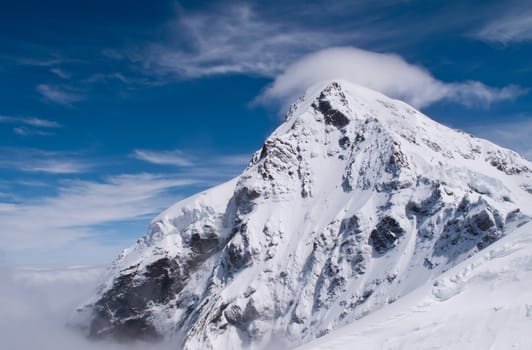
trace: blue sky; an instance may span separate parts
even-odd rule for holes
[[[220,1],[16,1],[0,4],[0,202],[1,260],[12,265],[105,264],[143,233],[152,217],[173,202],[239,174],[248,159],[280,121],[284,106],[316,80],[343,77],[408,101],[438,121],[510,147],[532,159],[532,9],[529,1],[402,1],[398,0],[226,2]]]

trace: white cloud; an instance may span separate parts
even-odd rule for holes
[[[71,154],[59,152],[46,151],[35,149],[24,149],[0,148],[0,168],[9,169],[15,169],[20,171],[56,174],[71,174],[84,173],[93,166],[87,162],[73,158]]]
[[[0,116],[0,123],[13,124],[22,124],[31,126],[35,127],[50,128],[58,128],[62,126],[54,121],[39,118],[31,117],[27,118],[7,116]]]
[[[111,176],[101,180],[68,180],[58,177],[44,189],[32,189],[41,184],[19,178],[0,181],[2,192],[0,196],[0,221],[2,225],[2,246],[11,260],[16,259],[18,263],[36,262],[81,263],[107,262],[145,230],[144,226],[154,215],[191,192],[190,186],[199,189],[209,187],[232,178],[244,168],[248,158],[237,154],[219,155],[197,152],[186,154],[180,150],[135,152],[151,163],[176,165],[177,163],[186,165],[171,174],[154,174],[146,173]],[[28,172],[45,172],[51,174],[76,174],[90,171],[94,165],[80,158],[80,154],[30,149],[0,148],[0,167]],[[19,191],[16,195],[8,193],[19,186],[31,187],[31,191]],[[56,194],[47,194],[54,189]],[[32,195],[33,192],[47,195]]]
[[[75,174],[85,172],[89,167],[89,165],[79,161],[71,160],[58,160],[48,159],[50,160],[38,161],[32,164],[22,165],[24,164],[19,164],[19,169],[24,171],[31,172],[40,172],[54,174]]]
[[[78,180],[64,181],[55,195],[33,198],[14,203],[0,203],[0,222],[2,222],[2,245],[11,260],[19,251],[22,256],[18,258],[18,263],[45,257],[50,260],[64,262],[72,248],[84,255],[83,250],[90,249],[95,255],[85,260],[104,262],[113,257],[124,244],[124,238],[119,235],[110,233],[111,229],[96,228],[99,226],[121,221],[130,222],[141,219],[145,220],[177,200],[170,192],[176,188],[198,184],[198,180],[142,173],[113,176],[100,181],[86,181]],[[112,255],[103,257],[98,255],[98,248]],[[118,247],[106,241],[105,234],[109,234],[108,240],[119,242]],[[114,248],[109,253],[109,247]],[[82,259],[78,257],[78,263]]]
[[[70,78],[70,74],[63,70],[59,68],[55,67],[50,69],[50,72],[59,77],[63,79],[68,79]]]
[[[328,46],[341,44],[349,40],[359,39],[360,35],[351,32],[331,31],[321,28],[314,30],[294,25],[287,21],[266,20],[256,14],[249,4],[239,4],[217,9],[218,11],[193,14],[181,12],[169,29],[175,39],[180,37],[181,41],[152,43],[144,50],[129,55],[130,59],[142,64],[146,69],[162,74],[170,74],[185,78],[195,78],[204,76],[235,73],[272,77],[279,73],[291,62],[303,54]]]
[[[46,84],[41,84],[36,87],[36,89],[43,97],[52,102],[60,104],[67,105],[82,100],[83,98],[82,96],[76,93],[54,86]]]
[[[138,159],[151,163],[161,165],[171,165],[180,166],[184,167],[192,165],[192,161],[185,155],[185,153],[179,150],[165,151],[138,150],[133,151],[133,156]]]
[[[53,134],[48,130],[54,128],[59,128],[62,126],[60,124],[54,121],[32,117],[28,118],[7,116],[0,116],[0,124],[12,124],[17,125],[12,129],[15,134],[22,136],[29,136],[33,135],[46,136]]]
[[[52,135],[49,132],[37,129],[24,127],[14,127],[13,130],[14,133],[21,136],[29,136],[34,135],[45,136]]]
[[[344,79],[370,88],[396,98],[402,99],[417,107],[423,107],[442,100],[448,100],[464,104],[469,106],[474,105],[488,106],[494,102],[513,99],[525,93],[524,89],[512,85],[501,88],[489,87],[478,81],[455,82],[448,83],[438,80],[422,67],[408,63],[400,55],[378,53],[351,47],[340,47],[326,49],[307,55],[288,67],[259,97],[258,101],[266,103],[273,101],[279,101],[283,104],[289,103],[302,94],[309,87],[320,82],[335,79]]]
[[[136,149],[132,155],[133,157],[153,164],[162,165],[170,165],[189,168],[193,171],[197,171],[203,168],[215,166],[218,168],[232,168],[246,165],[250,159],[250,154],[229,154],[227,155],[207,154],[199,152],[185,152],[179,149],[171,150],[144,150]]]
[[[502,44],[508,44],[514,42],[523,42],[532,40],[532,13],[528,12],[517,13],[497,19],[489,23],[479,30],[474,36],[479,39],[484,41],[501,43]]]
[[[64,59],[60,57],[56,57],[52,58],[17,58],[16,60],[17,64],[24,65],[42,67],[50,67],[64,62]]]

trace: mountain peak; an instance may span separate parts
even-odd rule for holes
[[[152,337],[178,333],[182,335],[184,349],[207,348],[263,348],[279,336],[295,344],[315,338],[406,295],[424,281],[434,278],[528,221],[532,216],[530,163],[513,152],[441,125],[404,103],[347,82],[335,81],[313,87],[290,109],[287,119],[269,136],[240,177],[178,203],[155,219],[146,235],[132,247],[124,251],[114,263],[98,294],[82,310],[89,333],[95,337]]]
[[[323,115],[325,119],[325,123],[341,128],[345,127],[350,122],[350,118],[348,116],[349,112],[347,99],[340,86],[337,82],[333,82],[324,89],[317,98],[317,101],[312,104],[313,107]]]

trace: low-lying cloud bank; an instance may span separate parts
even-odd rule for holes
[[[335,79],[343,79],[378,91],[392,97],[401,99],[418,108],[424,107],[443,100],[451,101],[468,106],[488,107],[492,103],[507,100],[511,100],[527,93],[526,89],[513,85],[497,88],[488,86],[478,81],[444,82],[433,77],[425,68],[406,62],[400,55],[374,52],[351,47],[338,47],[322,50],[305,56],[288,67],[256,100],[260,103],[280,102],[283,107],[288,103],[304,93],[308,87],[323,81]]]
[[[103,269],[89,268],[79,268],[48,270],[29,269],[23,270],[11,270],[0,266],[0,309],[2,313],[0,320],[0,343],[2,349],[76,350],[124,350],[128,349],[147,350],[160,350],[175,349],[175,343],[171,342],[152,344],[121,344],[99,341],[89,341],[81,333],[67,326],[68,321],[75,309],[93,293]]]

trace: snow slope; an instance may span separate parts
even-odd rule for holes
[[[132,247],[125,250],[112,265],[97,295],[79,310],[77,322],[85,326],[90,337],[126,340],[140,337],[150,339],[171,334],[181,334],[183,349],[260,349],[282,340],[289,346],[306,342],[368,315],[382,307],[402,298],[529,221],[532,214],[532,165],[514,152],[438,124],[406,104],[365,88],[341,81],[315,86],[289,110],[286,119],[254,155],[242,176],[178,203],[153,220],[147,234]]]
[[[532,263],[532,224],[528,223],[481,252],[448,271],[434,281],[429,281],[409,295],[362,319],[317,340],[296,349],[300,350],[337,350],[352,349],[355,343],[357,348],[368,350],[429,349],[532,349],[532,343]]]

